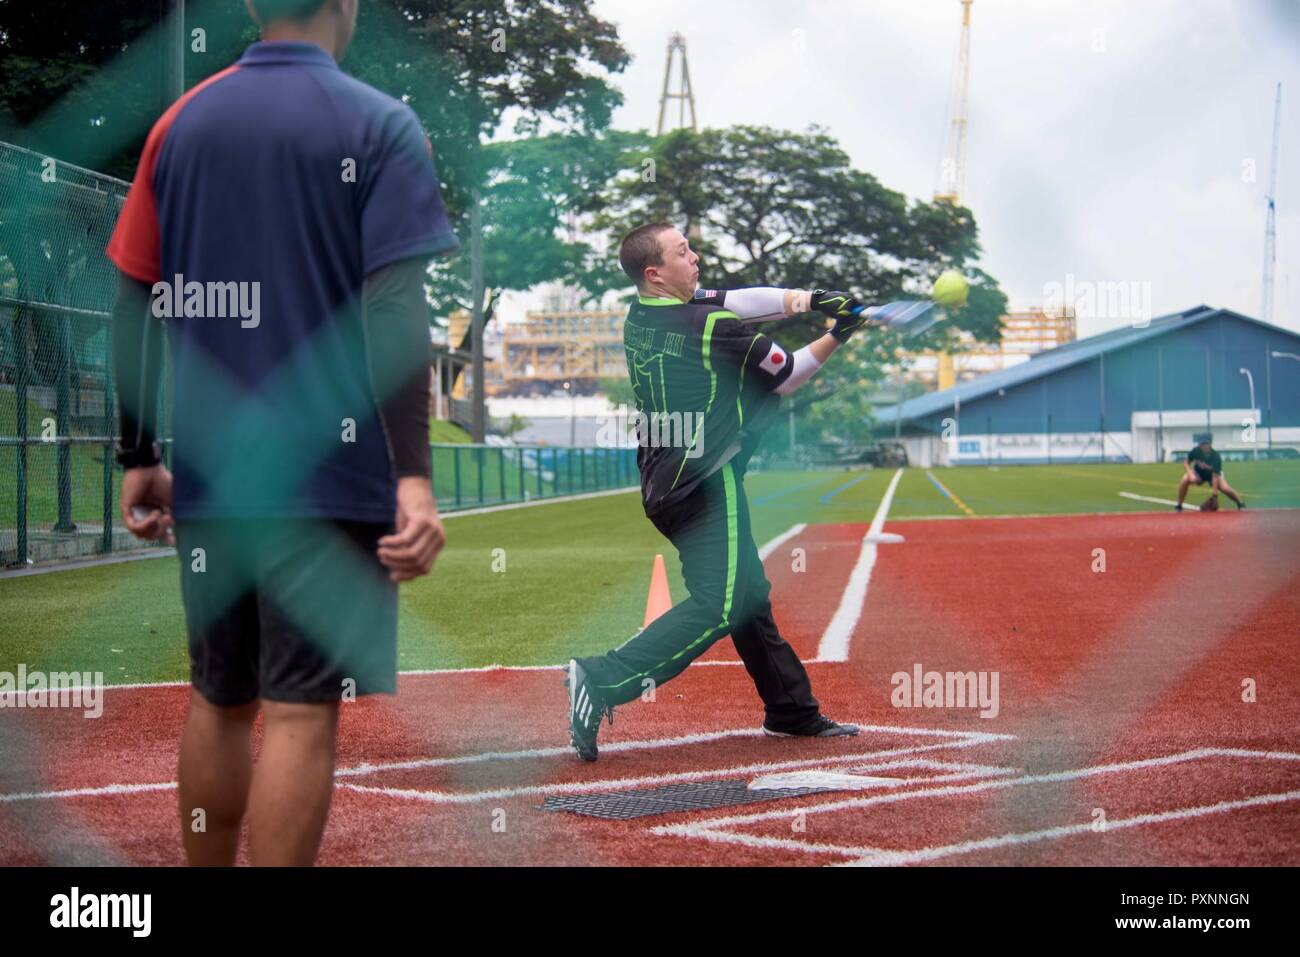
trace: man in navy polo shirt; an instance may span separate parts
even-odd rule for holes
[[[338,66],[355,28],[357,0],[246,0],[264,35],[237,63],[184,94],[154,125],[107,252],[122,276],[114,316],[114,366],[121,407],[122,520],[143,539],[176,536],[194,685],[180,753],[179,788],[183,841],[191,864],[233,864],[242,820],[248,816],[250,861],[255,864],[309,864],[319,849],[331,799],[338,706],[356,695],[395,692],[397,583],[429,572],[445,538],[431,489],[428,444],[429,337],[423,279],[429,258],[455,248],[429,146],[413,110],[342,73]],[[171,472],[161,462],[155,437],[164,322],[173,378]],[[259,708],[266,722],[259,760],[251,761],[251,730]]]

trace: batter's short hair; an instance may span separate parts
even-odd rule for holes
[[[619,251],[620,266],[638,288],[643,286],[645,279],[644,272],[647,267],[664,265],[659,237],[662,232],[675,228],[671,223],[659,221],[640,226],[632,230],[621,240]]]
[[[327,0],[253,0],[253,5],[262,23],[268,23],[280,20],[304,20],[312,16],[324,6]]]

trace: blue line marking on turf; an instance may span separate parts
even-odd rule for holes
[[[947,498],[952,499],[952,497],[948,490],[937,480],[928,469],[926,473],[929,479],[942,494]]]
[[[821,504],[828,504],[832,498],[841,492],[846,490],[863,481],[868,477],[868,473],[864,473],[824,495],[820,499]]]

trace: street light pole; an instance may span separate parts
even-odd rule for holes
[[[1271,387],[1271,355],[1266,346],[1266,391],[1267,413],[1269,422],[1268,429],[1268,443],[1269,453],[1271,457],[1273,444],[1272,440],[1273,418]]]
[[[1253,376],[1249,369],[1243,367],[1238,370],[1247,377],[1248,382],[1252,428],[1253,454],[1253,460],[1258,461],[1258,440],[1257,436],[1258,424],[1255,417],[1255,399],[1253,381]]]
[[[563,388],[570,394],[571,404],[570,427],[570,448],[576,446],[576,394],[572,386],[571,380],[563,383]]]
[[[1288,358],[1300,362],[1300,355],[1293,353],[1284,352],[1275,350],[1270,353],[1270,358]],[[1270,408],[1271,410],[1271,362],[1270,365],[1270,377],[1269,381],[1270,385]],[[1271,445],[1272,414],[1270,410],[1270,443]]]

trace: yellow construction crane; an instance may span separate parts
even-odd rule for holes
[[[949,121],[947,125],[944,149],[941,157],[935,199],[958,205],[965,193],[968,131],[970,63],[970,17],[973,0],[962,0],[962,23],[957,62],[949,105]]]
[[[970,55],[970,16],[973,0],[962,0],[962,23],[956,68],[949,105],[949,117],[934,199],[956,206],[960,204],[965,191],[968,132]],[[938,389],[947,389],[956,383],[956,372],[951,354],[942,351],[937,357]]]

